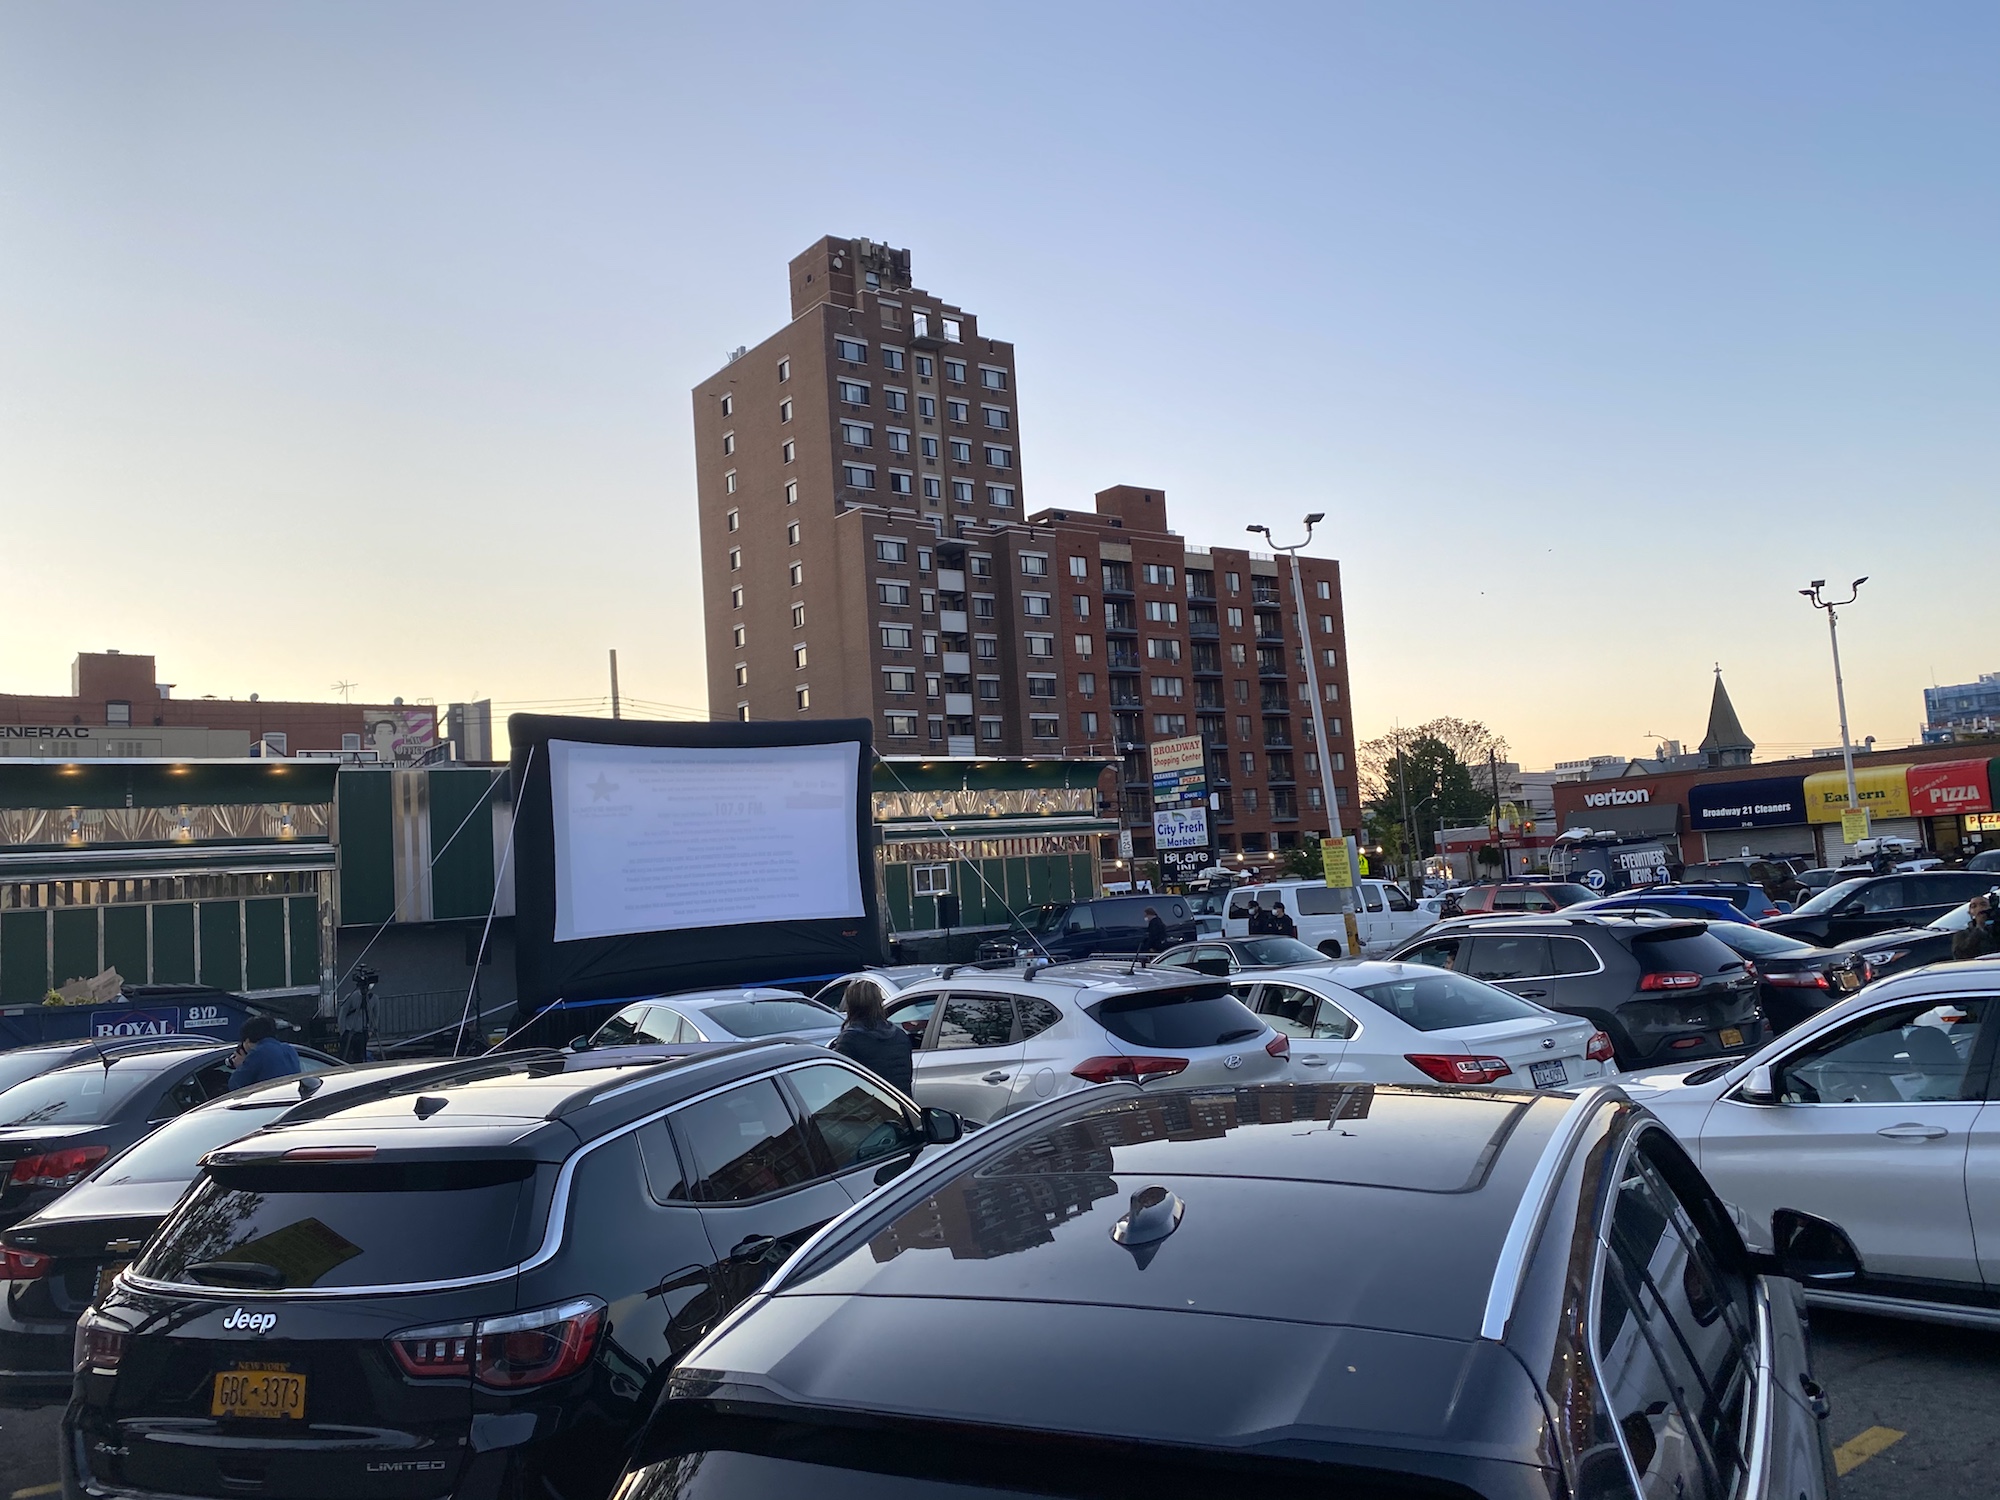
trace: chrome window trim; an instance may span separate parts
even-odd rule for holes
[[[1264,982],[1287,984],[1302,990],[1318,999],[1322,1005],[1330,1005],[1349,1020],[1353,1030],[1344,1038],[1323,1038],[1313,1037],[1291,1038],[1295,1041],[1322,1042],[1341,1041],[1347,1043],[1357,1040],[1365,1033],[1366,1028],[1360,1017],[1338,999],[1310,983],[1304,975],[1283,979],[1268,979]],[[1346,993],[1354,993],[1328,979],[1327,984]],[[1256,1011],[1260,1018],[1266,1018],[1264,1012]],[[1367,1003],[1365,996],[1355,996]]]
[[[1480,1338],[1502,1342],[1527,1270],[1530,1254],[1551,1206],[1560,1180],[1588,1124],[1601,1106],[1624,1096],[1611,1085],[1594,1085],[1578,1092],[1575,1104],[1553,1130],[1522,1193],[1496,1260],[1480,1327]]]
[[[475,1276],[434,1281],[333,1288],[246,1289],[214,1287],[167,1282],[138,1276],[126,1269],[117,1280],[140,1289],[182,1297],[208,1298],[219,1301],[259,1299],[297,1301],[449,1291],[504,1281],[544,1266],[560,1252],[567,1225],[569,1198],[577,1165],[590,1153],[688,1107],[744,1085],[808,1067],[830,1064],[845,1068],[873,1081],[875,1077],[829,1049],[825,1058],[810,1058],[734,1079],[681,1100],[586,1143],[564,1160],[557,1176],[542,1244],[533,1255],[515,1265]],[[811,1182],[836,1180],[839,1172],[813,1178]],[[596,1097],[592,1102],[623,1091],[628,1085]]]

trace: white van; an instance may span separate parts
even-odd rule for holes
[[[1333,957],[1345,956],[1345,919],[1337,904],[1337,893],[1319,880],[1282,880],[1231,891],[1224,934],[1231,937],[1250,936],[1249,918],[1253,903],[1271,910],[1281,901],[1298,927],[1300,940]],[[1365,878],[1357,883],[1362,900],[1355,915],[1363,956],[1388,951],[1437,921],[1436,910],[1426,910],[1395,883]]]

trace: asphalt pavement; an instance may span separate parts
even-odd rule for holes
[[[1831,1397],[1830,1434],[1843,1469],[1842,1500],[1992,1500],[2000,1488],[2000,1333],[1981,1333],[1816,1309],[1811,1316],[1814,1372]],[[59,1407],[30,1411],[0,1411],[0,1500],[31,1500],[55,1496]]]

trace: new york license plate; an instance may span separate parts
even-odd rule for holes
[[[1532,1063],[1530,1071],[1533,1085],[1538,1088],[1544,1088],[1561,1086],[1567,1083],[1566,1061],[1560,1058]]]
[[[117,1276],[130,1263],[118,1262],[101,1268],[98,1274],[94,1291],[94,1301],[101,1301],[110,1290]]]
[[[1743,1045],[1743,1034],[1740,1029],[1732,1028],[1724,1028],[1719,1033],[1719,1038],[1722,1045],[1726,1047],[1734,1047]]]
[[[302,1419],[305,1409],[306,1377],[281,1366],[267,1368],[242,1368],[217,1372],[214,1377],[211,1414],[217,1417],[276,1419]]]

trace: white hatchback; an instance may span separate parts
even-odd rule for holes
[[[1423,965],[1364,961],[1239,975],[1232,986],[1240,999],[1261,1018],[1291,1038],[1294,1076],[1303,1080],[1464,1085],[1557,1090],[1603,1078],[1613,1071],[1611,1040],[1588,1021],[1549,1010],[1470,976]]]
[[[888,1002],[887,1017],[915,1039],[913,1096],[920,1104],[947,1109],[984,1124],[1034,1103],[1109,1081],[1168,1081],[1173,1087],[1278,1082],[1290,1076],[1290,1039],[1244,1008],[1222,979],[1104,961],[1082,961],[1050,967],[1029,966],[1007,972],[960,966],[903,989]]]

